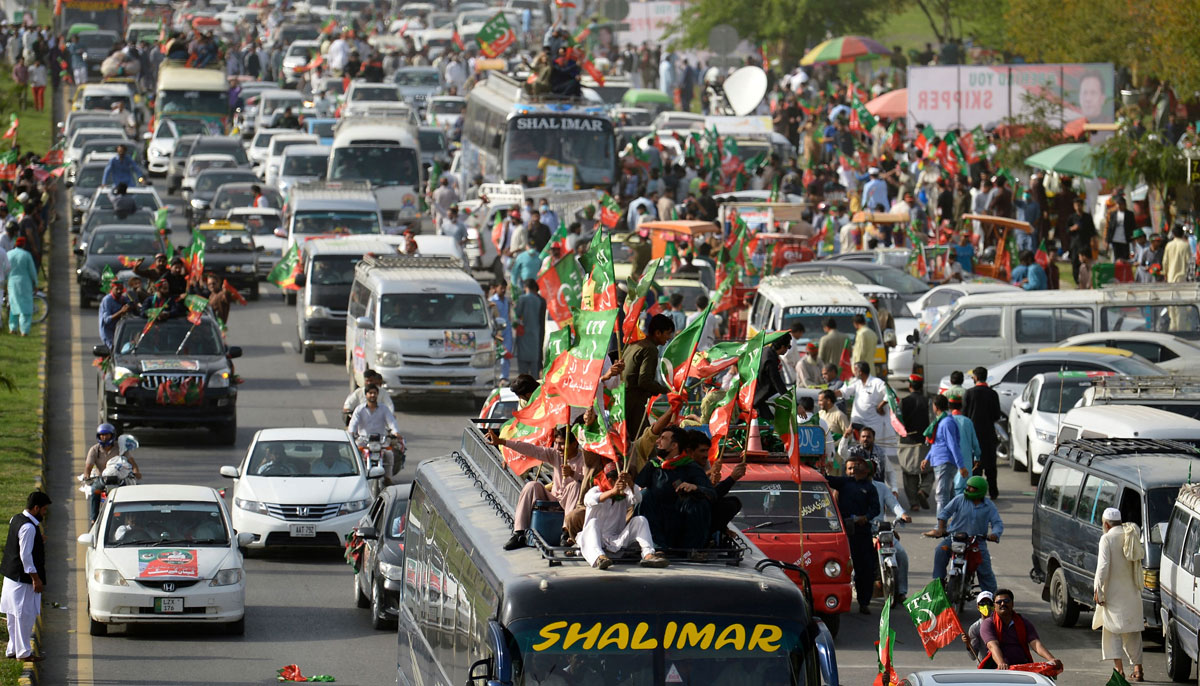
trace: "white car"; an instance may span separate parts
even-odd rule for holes
[[[237,207],[227,211],[225,220],[244,224],[253,234],[255,246],[258,250],[257,268],[259,277],[266,278],[280,259],[284,250],[287,246],[286,236],[280,237],[275,232],[282,227],[282,214],[280,210],[271,208]]]
[[[160,176],[165,176],[168,170],[171,154],[179,137],[185,135],[204,135],[210,133],[209,127],[200,120],[163,118],[159,121],[149,139],[147,146],[147,168],[151,175]]]
[[[197,176],[203,171],[209,169],[238,169],[238,163],[234,156],[222,153],[205,153],[190,156],[187,161],[180,189],[186,194],[194,190]]]
[[[361,102],[365,101],[376,102],[401,102],[400,92],[396,85],[376,83],[360,80],[350,81],[349,87],[344,96],[344,102]]]
[[[282,154],[276,171],[274,184],[281,196],[287,197],[291,187],[298,183],[324,180],[327,172],[328,160],[333,149],[330,145],[307,144],[290,146]]]
[[[276,135],[271,139],[266,160],[260,169],[259,176],[270,187],[277,187],[277,179],[284,151],[292,146],[303,145],[319,145],[319,137],[311,134],[293,132]]]
[[[1093,386],[1093,379],[1102,376],[1113,376],[1114,372],[1102,371],[1061,371],[1037,374],[1030,379],[1019,396],[1011,405],[1008,418],[1011,447],[1016,462],[1027,467],[1034,464],[1038,456],[1052,452],[1056,446],[1060,422],[1065,415],[1083,396],[1085,391]]]
[[[252,539],[244,543],[245,548],[264,548],[270,546],[317,546],[342,547],[345,536],[355,525],[372,500],[366,479],[383,477],[383,467],[376,467],[366,474],[360,454],[349,433],[342,429],[300,428],[263,429],[256,434],[241,465],[220,467],[221,476],[233,479],[233,526],[238,532],[252,534]]]
[[[449,135],[454,129],[458,121],[465,114],[466,104],[466,98],[459,96],[440,95],[429,98],[424,119],[425,123],[431,126],[437,126]]]
[[[1082,334],[1071,337],[1061,342],[1059,346],[1102,346],[1127,350],[1173,373],[1194,374],[1200,369],[1200,347],[1194,342],[1171,333],[1134,330],[1130,331],[1111,331]],[[1139,320],[1135,325],[1140,325],[1143,320]]]
[[[270,142],[274,136],[284,134],[292,134],[297,132],[291,129],[269,128],[261,128],[256,130],[247,147],[247,155],[256,174],[260,172],[270,154]]]
[[[155,623],[225,624],[229,634],[244,634],[245,598],[245,576],[239,544],[250,537],[234,533],[229,513],[219,493],[214,488],[188,485],[131,485],[111,490],[92,529],[77,539],[86,548],[86,574],[91,635],[104,636],[110,624]]]

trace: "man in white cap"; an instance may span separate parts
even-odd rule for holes
[[[988,650],[980,635],[980,630],[983,622],[988,621],[994,610],[994,595],[988,591],[982,591],[977,596],[977,607],[980,617],[969,628],[963,636],[963,640],[971,649],[977,660],[987,654]]]
[[[867,211],[885,211],[890,206],[887,193],[887,183],[880,178],[880,171],[878,167],[869,167],[868,172],[870,179],[863,185],[862,208]]]
[[[1133,523],[1122,524],[1121,510],[1111,507],[1104,510],[1102,517],[1103,534],[1099,543],[1097,566],[1094,578],[1094,601],[1097,605],[1093,616],[1092,629],[1102,628],[1102,660],[1113,660],[1115,669],[1124,676],[1124,659],[1133,665],[1132,681],[1143,681],[1142,656],[1142,634],[1144,623],[1141,595],[1143,548],[1140,529]]]

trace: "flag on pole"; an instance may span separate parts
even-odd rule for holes
[[[569,406],[542,383],[535,392],[526,406],[515,411],[512,418],[502,426],[499,435],[506,440],[517,440],[545,446],[549,446],[556,426],[567,423],[569,419]],[[509,468],[517,475],[521,475],[530,468],[540,465],[539,461],[516,452],[505,446],[501,451]]]
[[[546,374],[546,385],[552,388],[569,406],[586,408],[593,405],[611,335],[615,328],[616,309],[601,311],[575,311],[573,321],[577,337],[576,344],[560,355]]]
[[[852,94],[849,118],[849,127],[851,131],[855,131],[867,134],[875,126],[877,122],[875,118],[867,109],[856,93]]]
[[[645,267],[641,278],[634,284],[630,284],[629,293],[624,306],[624,317],[622,325],[622,341],[626,344],[633,344],[647,336],[641,327],[642,313],[645,307],[645,300],[663,259],[659,258],[650,261]]]
[[[1045,239],[1042,239],[1034,256],[1035,262],[1045,270],[1049,270],[1050,257],[1047,250]],[[1020,229],[1012,229],[1015,231]]]
[[[710,417],[709,424],[710,434],[713,440],[709,456],[711,462],[719,453],[719,446],[723,437],[727,435],[735,416],[751,410],[761,359],[762,350],[765,344],[765,332],[761,332],[741,345],[735,356],[737,360],[737,374]]]
[[[887,403],[889,408],[890,420],[891,425],[899,437],[903,438],[908,434],[903,423],[901,409],[896,394],[890,386],[885,385]]]
[[[708,318],[713,308],[711,301],[706,308],[679,332],[664,346],[660,361],[660,365],[663,377],[675,392],[682,392],[683,386],[690,372],[691,362]]]
[[[188,294],[184,300],[184,304],[188,311],[187,320],[194,325],[200,325],[202,316],[208,306],[208,302],[204,297],[194,294]]]
[[[932,126],[927,125],[919,132],[917,137],[914,142],[915,147],[922,151],[923,157],[928,158],[932,142],[936,137],[936,133]]]
[[[275,284],[284,290],[298,291],[299,287],[295,284],[295,279],[300,270],[298,244],[293,243],[289,249],[268,275],[267,280]]]
[[[561,326],[572,318],[572,310],[580,307],[583,284],[583,278],[574,254],[567,254],[542,271],[537,280],[540,292],[546,301],[548,316]]]
[[[839,365],[840,379],[845,382],[850,380],[853,376],[852,365],[851,361],[852,357],[852,342],[850,338],[845,338],[844,345],[839,360]]]
[[[10,123],[9,127],[3,135],[3,139],[12,140],[14,145],[19,125],[19,120],[16,113],[12,113],[10,116]]]
[[[776,435],[783,443],[790,464],[796,469],[800,463],[800,455],[797,413],[797,403],[795,395],[795,385],[789,387],[789,392],[774,398],[774,417],[773,422]]]
[[[600,200],[600,220],[602,225],[610,229],[614,228],[619,221],[621,212],[620,207],[616,201],[605,191]]]
[[[548,334],[544,357],[545,361],[542,372],[543,376],[547,374],[555,361],[573,345],[572,329],[569,325]]]
[[[880,615],[879,634],[877,645],[878,654],[877,658],[879,672],[874,682],[875,686],[891,686],[898,683],[898,679],[895,673],[892,661],[893,646],[895,639],[895,633],[890,626],[890,612],[893,598],[884,598],[883,608]]]
[[[589,268],[589,273],[583,285],[581,296],[581,309],[588,311],[616,310],[617,304],[615,271],[612,253],[611,238],[608,232],[600,231],[589,243],[583,262]]]
[[[458,32],[457,28],[454,28],[452,35],[452,40],[454,44],[459,52],[465,52],[465,46],[463,40]]]
[[[502,12],[498,12],[481,27],[476,37],[481,53],[488,58],[494,58],[504,53],[516,40],[516,34],[507,21],[506,17]]]
[[[946,596],[941,579],[934,579],[917,595],[909,598],[904,604],[917,629],[927,654],[931,659],[939,649],[951,644],[964,632],[959,620]]]

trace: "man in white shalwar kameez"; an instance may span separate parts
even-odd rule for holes
[[[577,539],[583,557],[594,567],[601,570],[608,569],[613,562],[605,553],[617,553],[636,542],[641,550],[641,566],[665,568],[669,562],[655,550],[648,522],[644,516],[635,516],[626,521],[628,508],[637,504],[641,496],[641,488],[634,484],[632,475],[628,473],[617,474],[616,464],[609,464],[595,479],[595,484],[584,496],[586,511],[583,529]]]
[[[1092,628],[1102,628],[1102,660],[1113,660],[1116,671],[1125,676],[1123,659],[1133,665],[1132,680],[1141,681],[1143,677],[1142,660],[1142,634],[1144,623],[1141,593],[1144,551],[1139,528],[1132,523],[1122,524],[1121,512],[1116,508],[1107,508],[1102,515],[1104,533],[1099,542],[1097,566],[1094,578],[1094,600],[1096,604]]]
[[[28,496],[26,509],[11,519],[3,560],[0,564],[4,577],[0,600],[0,612],[6,613],[9,637],[5,657],[37,662],[43,658],[32,654],[31,636],[41,607],[41,594],[44,588],[45,568],[44,537],[39,528],[50,503],[49,495],[36,490]]]

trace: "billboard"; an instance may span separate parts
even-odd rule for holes
[[[1001,124],[1005,118],[1022,114],[1029,110],[1029,97],[1042,97],[1057,105],[1057,112],[1052,114],[1050,122],[1061,126],[1083,117],[1092,123],[1111,123],[1114,119],[1113,67],[1107,63],[1067,64],[908,67],[908,125],[910,132],[928,124],[940,133],[955,129],[969,130],[977,126],[988,128]]]

